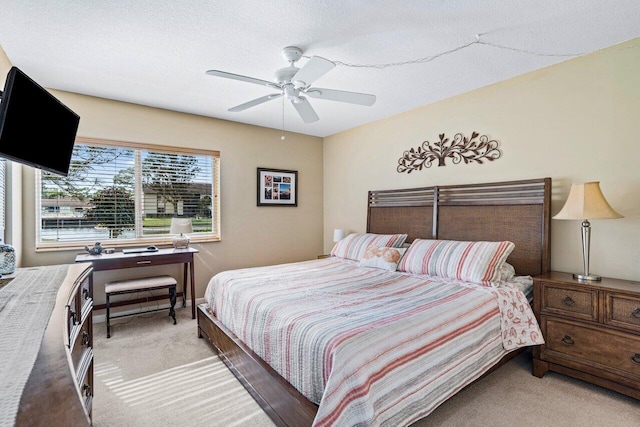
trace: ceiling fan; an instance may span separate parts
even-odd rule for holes
[[[273,82],[217,70],[207,70],[206,74],[260,85],[279,90],[279,93],[274,93],[252,100],[229,109],[230,112],[239,112],[271,100],[286,96],[291,102],[304,122],[311,123],[320,119],[303,93],[314,98],[343,102],[367,106],[373,105],[376,99],[376,95],[330,89],[311,87],[314,82],[335,67],[335,63],[319,56],[313,56],[301,69],[293,65],[302,57],[303,51],[297,47],[289,46],[282,49],[282,54],[290,65],[276,70]]]

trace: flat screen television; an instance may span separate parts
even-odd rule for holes
[[[0,157],[21,163],[67,177],[80,117],[14,65],[8,72],[0,104]]]

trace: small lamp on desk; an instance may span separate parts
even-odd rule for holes
[[[613,219],[624,218],[609,205],[601,191],[599,186],[599,182],[589,182],[582,184],[572,184],[569,195],[563,207],[559,213],[552,218],[557,219],[563,219],[582,220],[582,248],[583,254],[584,274],[573,274],[573,277],[579,280],[592,281],[597,281],[602,280],[600,276],[590,274],[589,269],[590,235],[590,224],[588,219]]]
[[[173,239],[173,247],[177,249],[183,249],[189,247],[190,241],[187,235],[188,234],[193,232],[191,218],[177,218],[175,217],[171,219],[170,234],[176,235]]]

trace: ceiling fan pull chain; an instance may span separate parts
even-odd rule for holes
[[[283,95],[282,100],[282,133],[281,140],[285,141],[284,128],[284,99],[285,97]]]

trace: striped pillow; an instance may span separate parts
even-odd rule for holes
[[[394,234],[388,235],[367,233],[365,234],[352,233],[335,244],[331,252],[332,256],[349,259],[357,261],[361,260],[366,250],[370,245],[382,247],[401,247],[407,237],[407,234]]]
[[[500,285],[501,273],[501,268],[508,257],[515,247],[514,243],[508,241],[494,242],[483,241],[471,242],[460,241],[415,239],[400,262],[397,270],[417,274],[424,274],[446,278],[451,278],[483,285],[496,287]]]

